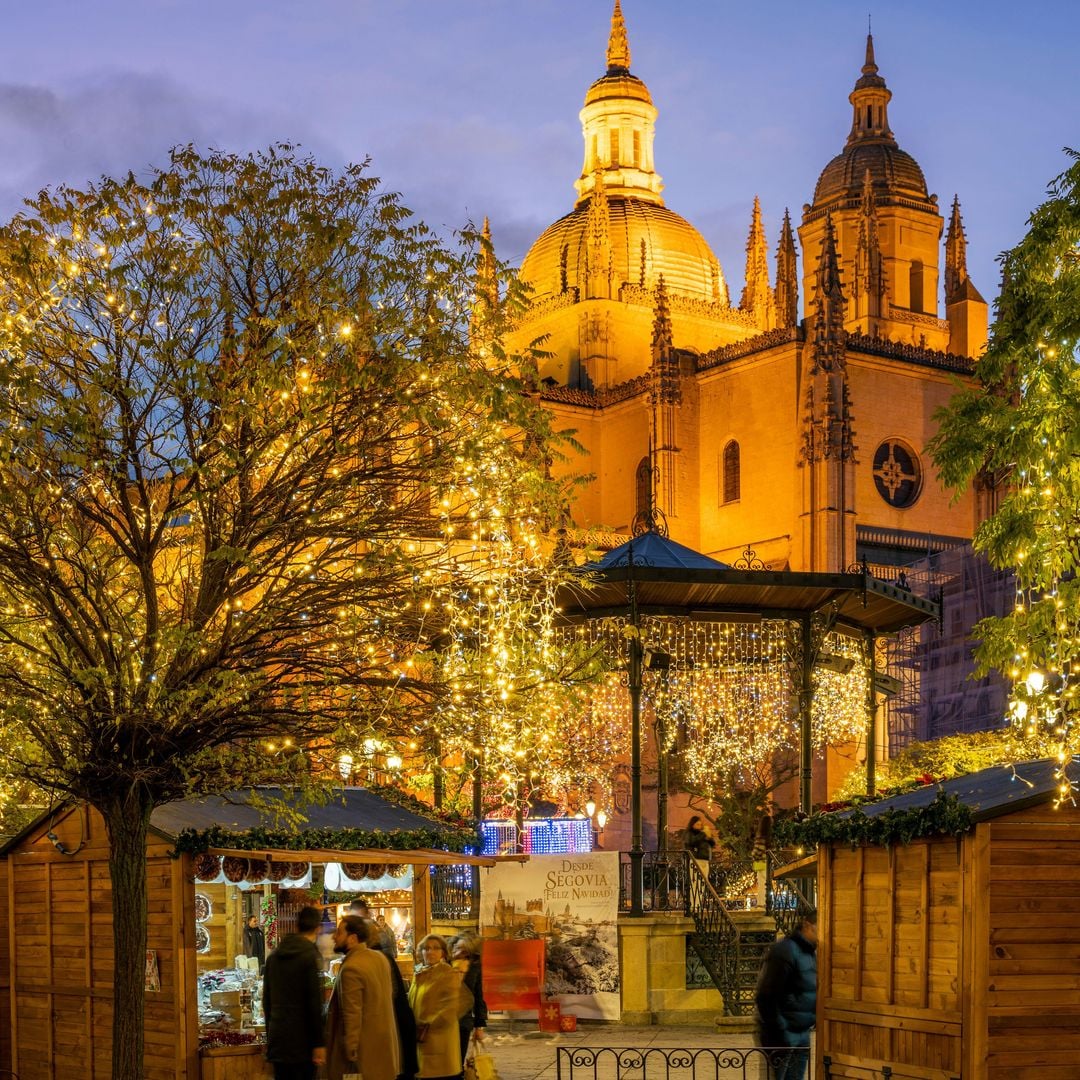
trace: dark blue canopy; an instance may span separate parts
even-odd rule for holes
[[[583,566],[582,571],[601,571],[630,565],[637,566],[664,569],[727,570],[729,566],[674,541],[655,532],[649,531],[632,539],[608,552],[601,560]]]

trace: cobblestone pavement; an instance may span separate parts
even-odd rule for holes
[[[536,1030],[534,1021],[493,1021],[487,1032],[486,1046],[494,1058],[500,1080],[557,1080],[556,1056],[558,1047],[596,1047],[678,1049],[726,1049],[747,1050],[755,1046],[753,1034],[711,1026],[661,1026],[633,1027],[615,1023],[580,1021],[575,1033],[547,1034]],[[697,1069],[688,1067],[674,1068],[668,1074],[662,1054],[648,1060],[645,1069],[622,1070],[623,1080],[699,1080],[707,1076],[711,1080],[758,1080],[765,1075],[759,1055],[752,1055],[744,1071],[741,1054],[736,1067],[717,1069],[713,1055],[700,1059]],[[575,1068],[572,1077],[567,1074],[567,1058],[563,1059],[562,1080],[613,1080],[616,1074],[614,1057],[607,1056],[593,1067]]]

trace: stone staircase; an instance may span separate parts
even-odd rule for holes
[[[776,924],[773,917],[758,909],[727,908],[716,891],[696,866],[692,863],[689,870],[689,895],[688,912],[696,926],[688,941],[724,1000],[725,1014],[732,1016],[752,1016],[757,976],[768,948],[776,939]]]

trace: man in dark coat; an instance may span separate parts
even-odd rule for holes
[[[266,961],[263,986],[263,1007],[267,1030],[267,1059],[273,1064],[275,1080],[314,1080],[317,1068],[326,1062],[321,960],[315,941],[321,924],[321,910],[313,907],[304,907],[297,916],[298,932],[286,936]]]
[[[816,952],[818,940],[816,911],[803,914],[799,928],[771,947],[759,976],[756,992],[756,1002],[760,1044],[768,1048],[793,1048],[788,1051],[773,1053],[771,1061],[775,1080],[803,1080],[808,1065],[810,1036],[816,1017],[816,991],[817,975]]]

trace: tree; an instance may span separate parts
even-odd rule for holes
[[[1012,718],[1030,734],[1051,733],[1063,761],[1079,749],[1077,679],[1080,674],[1080,582],[1076,575],[1080,550],[1080,308],[1080,155],[1066,150],[1074,163],[1048,186],[1048,199],[1030,215],[1028,232],[1020,243],[1002,256],[1003,283],[987,350],[976,364],[977,386],[960,391],[938,417],[940,429],[929,447],[945,484],[962,491],[974,483],[996,496],[997,508],[977,529],[973,544],[997,568],[1013,568],[1018,585],[1015,609],[1006,617],[984,619],[975,628],[979,674],[996,667],[1013,681]]]
[[[148,821],[154,807],[185,795],[310,773],[312,746],[327,745],[344,723],[373,727],[389,700],[428,703],[437,690],[418,676],[414,659],[440,631],[437,586],[453,574],[459,556],[492,536],[524,536],[556,516],[562,498],[544,474],[547,419],[513,373],[528,360],[476,352],[469,339],[474,248],[442,244],[360,165],[333,173],[284,145],[247,158],[182,148],[151,181],[105,179],[84,189],[42,193],[0,233],[0,732],[7,773],[100,810],[109,835],[115,944],[113,1076],[126,1080],[141,1076],[146,898],[144,863]],[[267,744],[289,748],[285,756],[266,757]]]

